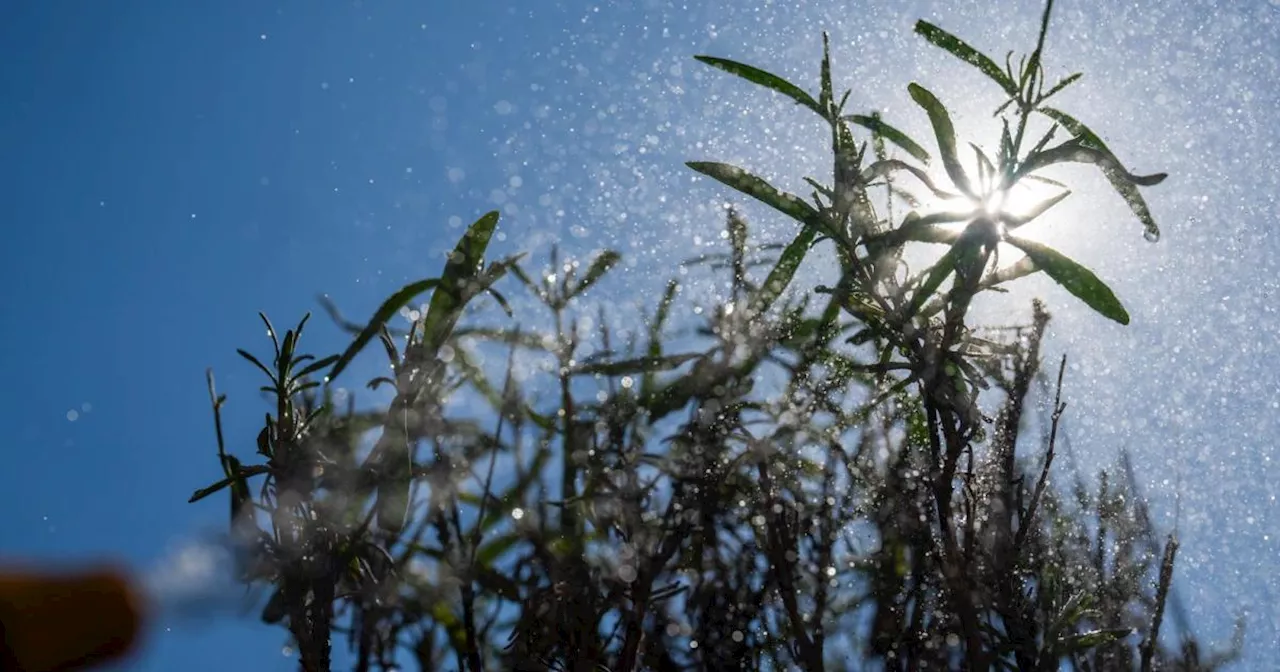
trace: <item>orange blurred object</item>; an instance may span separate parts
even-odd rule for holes
[[[56,572],[26,568],[0,568],[0,670],[22,672],[62,672],[85,669],[120,658],[131,650],[141,626],[141,602],[126,574],[113,568],[100,568],[78,572]]]

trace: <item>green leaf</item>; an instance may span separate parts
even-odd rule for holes
[[[256,439],[257,453],[265,457],[271,458],[272,454],[270,432],[270,428],[264,427],[260,431]]]
[[[757,315],[769,309],[790,283],[808,251],[812,247],[818,231],[812,227],[805,227],[783,251],[773,269],[751,299],[750,310],[753,315]]]
[[[574,368],[572,373],[576,375],[596,375],[613,376],[673,370],[687,362],[705,356],[700,353],[687,353],[687,354],[637,358],[625,360],[580,365]]]
[[[422,323],[422,342],[429,353],[435,353],[448,337],[467,300],[479,290],[465,286],[481,272],[484,255],[499,219],[498,211],[491,211],[481,217],[469,227],[457,244],[446,265]]]
[[[867,247],[874,257],[901,246],[908,241],[952,243],[959,238],[960,232],[953,229],[939,228],[937,224],[962,222],[971,219],[975,214],[970,210],[962,211],[945,211],[932,213],[923,217],[914,212],[909,213],[898,228],[880,234],[867,241]]]
[[[702,55],[693,57],[699,61],[743,78],[751,82],[765,87],[789,97],[795,102],[812,110],[821,116],[826,117],[825,113],[821,105],[802,89],[780,77],[755,67],[725,59]]]
[[[1069,292],[1079,298],[1100,314],[1123,325],[1129,324],[1130,316],[1110,288],[1091,271],[1057,251],[1045,245],[1007,234],[1005,241],[1025,252],[1038,267]]]
[[[241,467],[238,471],[217,482],[212,485],[196,490],[190,498],[188,503],[193,503],[219,491],[236,481],[269,472],[269,468],[264,465],[256,465],[248,467]],[[230,455],[228,459],[234,459]]]
[[[281,622],[287,616],[287,606],[283,587],[277,587],[264,607],[261,616],[262,621],[267,624],[273,624]]]
[[[899,170],[905,170],[911,173],[918,179],[937,197],[943,199],[953,199],[957,196],[938,187],[923,170],[899,160],[887,159],[872,164],[863,170],[860,177],[864,184],[868,184],[877,177],[885,177]]]
[[[351,361],[382,329],[385,324],[402,308],[421,293],[439,286],[441,281],[433,278],[408,284],[396,292],[383,302],[357,337],[338,359],[328,376],[329,381],[335,380]]]
[[[906,314],[908,319],[917,313],[927,299],[935,294],[943,282],[955,271],[956,263],[959,258],[963,241],[957,240],[952,246],[934,265],[926,278],[913,294],[911,303]]]
[[[844,119],[868,129],[877,135],[895,144],[912,156],[923,163],[928,164],[931,158],[928,152],[906,134],[884,122],[877,116],[855,115],[847,115]]]
[[[294,378],[301,378],[327,367],[335,363],[339,359],[340,355],[332,355],[323,359],[313,362],[295,374]]]
[[[498,595],[504,599],[514,602],[520,602],[520,594],[518,584],[504,573],[485,567],[479,569],[476,574],[476,581],[484,590]]]
[[[663,346],[662,331],[670,314],[670,310],[680,286],[676,279],[668,280],[662,299],[660,300],[653,319],[649,321],[647,355],[654,358],[662,355]],[[642,375],[640,388],[642,396],[648,396],[653,392],[656,378],[651,371]]]
[[[491,287],[487,287],[485,290],[489,295],[493,297],[508,318],[514,317],[513,311],[508,301],[504,295]]]
[[[1134,184],[1126,180],[1118,173],[1104,165],[1102,169],[1109,182],[1124,199],[1134,213],[1144,225],[1144,238],[1155,243],[1160,237],[1160,231],[1147,205]],[[1120,162],[1095,133],[1086,126],[1069,115],[1050,107],[1039,107],[1038,111],[1053,119],[1086,144],[1109,155],[1118,167],[1124,168]],[[1159,174],[1162,180],[1164,174]]]
[[[238,458],[227,454],[224,458],[224,469],[233,479],[230,485],[231,494],[230,523],[236,525],[240,515],[246,506],[251,506],[251,500],[252,496],[250,490],[243,474],[244,469]]]
[[[761,178],[733,165],[715,162],[686,162],[687,166],[695,170],[760,201],[804,224],[820,227],[820,233],[833,236],[815,208],[794,195],[779,190]]]
[[[983,151],[979,146],[971,142],[970,145],[975,152],[979,167],[980,179],[991,180],[984,184],[992,184],[997,173],[995,167],[988,156]]]
[[[1040,270],[1028,256],[1024,256],[1016,262],[997,270],[980,283],[980,289],[996,288],[1000,284],[1036,273]]]
[[[1062,90],[1082,77],[1082,73],[1077,72],[1064,79],[1052,87],[1049,91],[1038,97],[1038,102],[1042,102]]]
[[[1134,632],[1129,628],[1112,628],[1094,630],[1061,638],[1053,650],[1065,652],[1076,652],[1094,648],[1126,638]]]
[[[941,28],[920,19],[915,25],[915,32],[930,42],[975,67],[994,81],[1010,96],[1017,96],[1018,88],[1008,75],[989,57],[981,53],[960,39]]]
[[[242,349],[237,349],[236,352],[243,358],[252,363],[260,369],[273,383],[277,383],[275,372],[274,373],[252,354]]]
[[[1099,166],[1105,171],[1110,171],[1127,183],[1143,186],[1155,186],[1166,178],[1168,174],[1160,173],[1143,176],[1128,172],[1110,153],[1082,145],[1080,138],[1077,138],[1052,148],[1034,153],[1026,158],[1014,174],[1014,182],[1041,168],[1064,162],[1091,163]]]
[[[275,355],[278,359],[280,355],[280,344],[276,333],[272,324],[265,314],[266,313],[259,312],[258,314],[265,326],[268,334],[273,344]]]
[[[515,531],[494,538],[481,545],[476,554],[475,559],[476,564],[481,567],[487,567],[497,560],[513,547],[522,541],[523,536]]]
[[[948,112],[941,102],[928,90],[915,83],[910,83],[909,92],[915,102],[927,112],[935,133],[946,171],[953,182],[960,191],[971,198],[977,198],[959,160],[957,151],[954,127]]]
[[[573,290],[569,297],[577,296],[592,286],[620,260],[621,255],[615,251],[607,250],[596,257],[591,263],[582,279]]]
[[[824,30],[823,35],[823,57],[821,65],[820,82],[820,98],[819,102],[824,118],[831,107],[834,102],[834,96],[831,69],[829,47],[829,39],[828,35]]]

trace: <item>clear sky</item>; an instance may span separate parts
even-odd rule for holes
[[[997,57],[1032,49],[1039,1],[875,3],[879,9],[855,11],[848,2],[375,2],[224,0],[220,2],[16,0],[0,4],[0,213],[7,244],[0,247],[3,290],[0,415],[7,432],[0,481],[0,554],[52,559],[119,558],[141,570],[154,567],[182,541],[225,522],[224,502],[184,503],[218,474],[203,371],[211,365],[228,395],[229,438],[245,444],[262,411],[255,374],[233,351],[265,345],[256,310],[290,325],[324,293],[361,318],[400,283],[434,274],[461,227],[488,209],[504,210],[497,252],[528,249],[540,260],[553,239],[581,253],[608,246],[627,253],[625,302],[646,303],[692,249],[718,232],[722,188],[693,180],[684,159],[739,162],[798,192],[805,174],[825,177],[823,139],[801,110],[692,61],[695,52],[735,58],[815,86],[822,30],[830,30],[838,85],[853,87],[852,108],[883,110],[890,121],[926,139],[925,120],[906,95],[907,81],[920,80],[954,109],[960,133],[985,144],[997,138],[986,112],[999,103],[992,86],[910,33],[913,20],[927,17]],[[1079,465],[1091,473],[1127,447],[1162,526],[1172,527],[1175,490],[1181,484],[1180,592],[1204,634],[1225,639],[1235,612],[1250,608],[1249,647],[1256,657],[1279,646],[1276,429],[1280,428],[1280,324],[1276,310],[1280,172],[1280,7],[1277,2],[1144,2],[1141,9],[1098,0],[1060,0],[1048,45],[1050,78],[1082,69],[1086,77],[1058,103],[1092,126],[1136,172],[1170,172],[1167,182],[1145,191],[1165,236],[1153,246],[1107,184],[1085,169],[1066,173],[1082,187],[1040,235],[1106,278],[1134,316],[1128,328],[1107,323],[1041,279],[982,307],[992,320],[1025,318],[1029,296],[1044,295],[1056,317],[1048,357],[1070,354],[1067,427]],[[158,622],[129,670],[287,670],[282,630],[224,619],[212,623]],[[315,351],[339,350],[343,337],[320,314],[309,331]],[[787,240],[789,226],[749,204],[744,210],[761,235]]]

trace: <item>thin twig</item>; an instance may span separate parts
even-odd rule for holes
[[[1053,411],[1051,418],[1051,427],[1049,441],[1043,466],[1025,516],[1020,524],[1015,540],[1015,553],[1019,552],[1023,547],[1027,535],[1034,525],[1035,514],[1047,484],[1047,480],[1055,453],[1056,439],[1062,414],[1067,406],[1061,400],[1061,393],[1067,357],[1064,353],[1061,362],[1057,382]]]

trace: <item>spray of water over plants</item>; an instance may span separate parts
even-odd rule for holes
[[[1209,650],[1182,623],[1175,637],[1162,625],[1177,605],[1172,579],[1179,539],[1151,522],[1126,462],[1092,480],[1051,477],[1072,389],[1063,364],[1040,350],[1051,310],[1036,301],[1015,324],[977,324],[969,306],[1022,277],[1042,272],[1103,317],[1127,325],[1125,303],[1088,267],[1019,232],[1071,194],[1052,172],[1063,162],[1096,165],[1154,243],[1160,231],[1140,191],[1165,177],[1132,173],[1084,120],[1055,107],[1055,95],[1082,77],[1046,80],[1044,44],[1054,4],[1049,1],[1029,52],[996,61],[942,28],[920,20],[916,35],[982,72],[1006,97],[993,116],[1000,144],[986,149],[957,137],[949,105],[918,81],[906,84],[933,137],[912,139],[853,92],[841,90],[829,55],[821,61],[816,93],[752,65],[709,55],[696,60],[743,80],[742,94],[807,108],[829,129],[831,172],[805,196],[786,193],[744,167],[693,157],[687,167],[724,185],[727,196],[757,199],[794,226],[788,240],[760,240],[736,209],[726,208],[722,249],[698,260],[728,288],[722,301],[696,306],[673,279],[642,318],[620,328],[592,300],[592,290],[621,260],[615,252],[537,267],[521,255],[486,261],[499,213],[485,214],[467,229],[438,276],[407,285],[384,301],[366,323],[350,323],[326,306],[353,340],[344,352],[319,358],[304,352],[305,318],[283,334],[263,315],[271,346],[266,356],[239,351],[261,374],[272,404],[250,449],[230,451],[221,432],[225,401],[209,378],[222,475],[190,500],[228,494],[234,578],[253,589],[262,622],[283,628],[305,671],[329,671],[335,646],[349,649],[360,671],[416,665],[422,670],[947,669],[1213,669],[1237,656],[1242,642]],[[362,408],[335,393],[337,381],[366,349],[386,358],[387,372],[367,384],[391,396],[386,406]],[[819,249],[835,258],[824,285],[802,286],[796,279]],[[1028,207],[1012,209],[1008,195],[1031,183],[1050,194]],[[506,315],[478,320],[468,307],[489,295]],[[505,297],[527,292],[537,310],[517,315]],[[1037,419],[1044,436],[1023,431]]]

